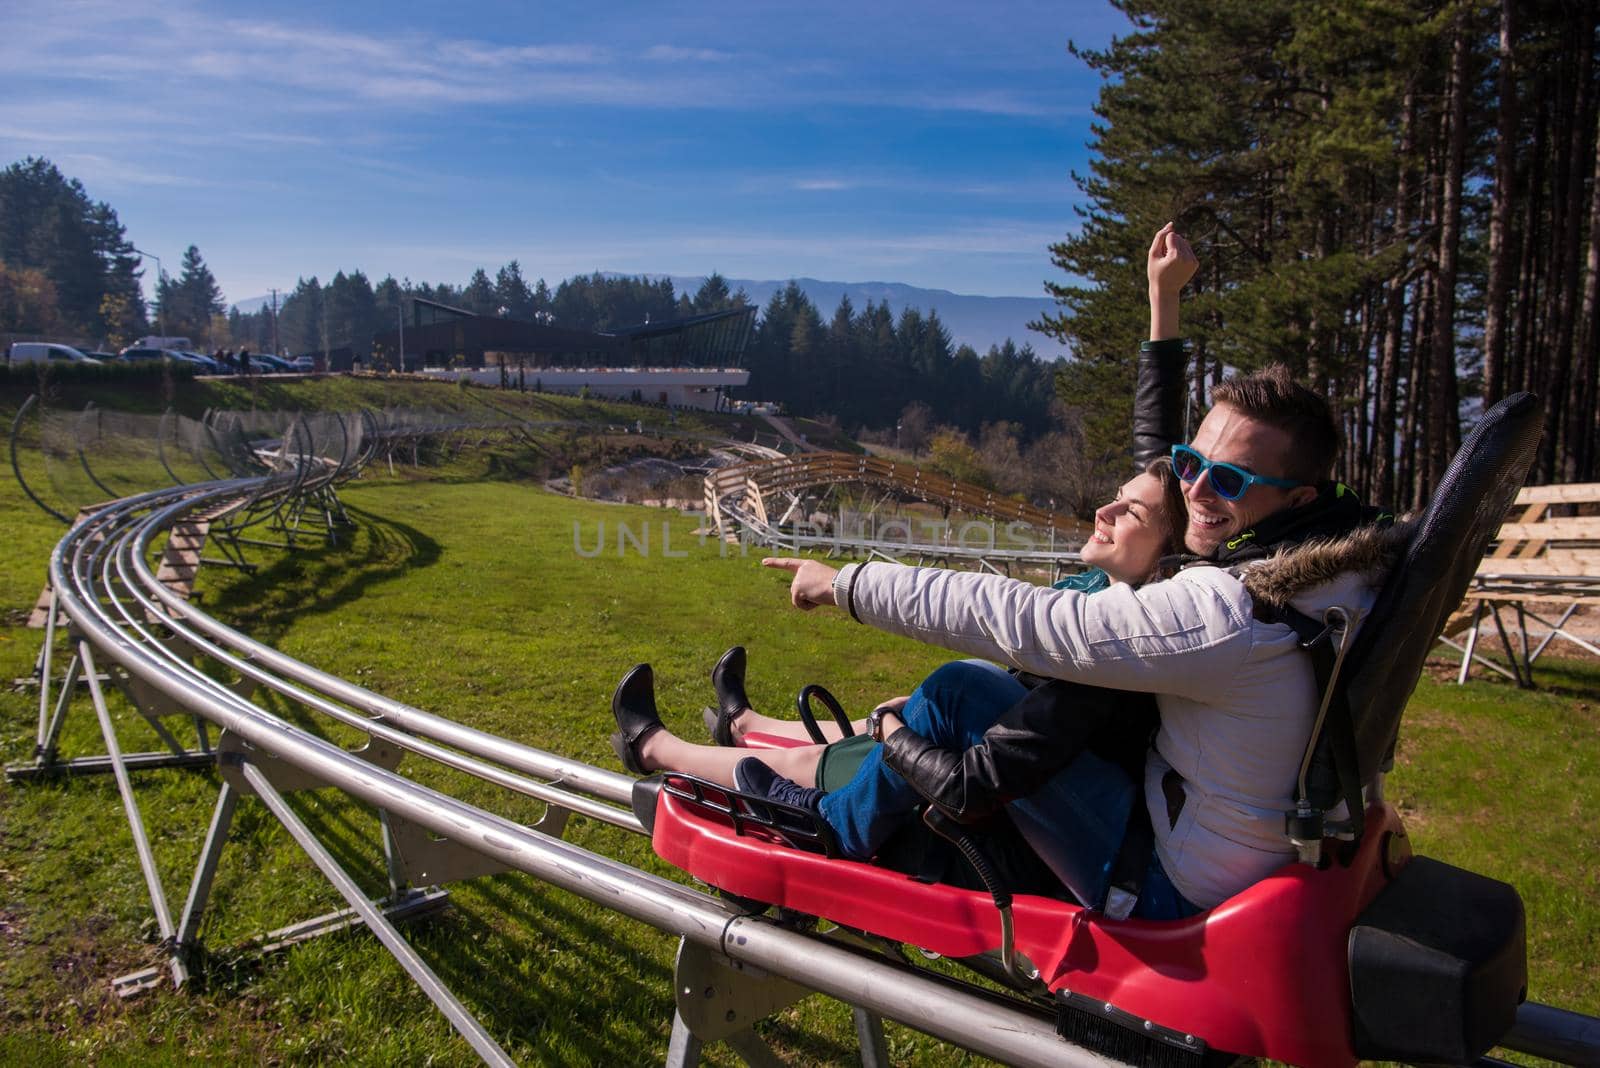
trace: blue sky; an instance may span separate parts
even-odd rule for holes
[[[1127,25],[1103,2],[682,4],[642,3],[337,4],[211,5],[9,0],[0,22],[0,163],[43,154],[117,210],[133,241],[174,270],[186,245],[197,244],[232,301],[342,269],[456,283],[517,258],[528,276],[556,281],[586,270],[897,282],[974,294],[1040,296],[1045,278],[1060,279],[1045,247],[1075,226],[1072,169],[1083,169],[1098,78],[1066,53],[1068,40],[1098,47]]]

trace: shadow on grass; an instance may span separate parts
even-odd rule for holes
[[[1546,654],[1534,663],[1532,675],[1533,688],[1523,692],[1540,693],[1581,701],[1600,701],[1600,658],[1593,659],[1559,658],[1554,654]],[[1460,666],[1460,654],[1430,656],[1425,668],[1428,677],[1441,684],[1455,684]],[[1467,684],[1493,686],[1513,690],[1519,689],[1512,680],[1475,663]],[[1492,655],[1481,648],[1476,653],[1503,667],[1509,667],[1504,655]]]
[[[543,1044],[540,1033],[553,1028],[590,1063],[620,1063],[637,1054],[639,1039],[619,1027],[619,1019],[648,1034],[656,1034],[664,1048],[674,1012],[672,970],[641,949],[635,937],[643,923],[618,916],[609,927],[565,903],[566,895],[530,877],[510,873],[474,883],[471,891],[482,901],[482,910],[461,906],[450,915],[454,933],[435,926],[429,936],[451,938],[450,951],[432,960],[437,971],[469,1002],[483,1006],[490,1019],[516,1021],[512,1037],[536,1048]],[[767,1031],[790,1050],[802,1050],[819,1063],[846,1063],[857,1051],[775,1019]],[[663,950],[675,945],[677,935],[648,928],[642,936]],[[529,976],[526,987],[506,982],[517,975]],[[530,947],[537,947],[535,969],[528,970]],[[596,986],[605,992],[596,1004]]]
[[[567,904],[549,887],[516,873],[476,880],[453,908],[402,924],[401,929],[446,987],[512,1051],[565,1048],[570,1063],[611,1064],[636,1063],[641,1045],[665,1048],[673,1011],[671,970],[642,949],[625,919],[609,927]],[[209,951],[200,946],[193,959],[196,988],[229,997],[239,997],[283,964],[248,945]],[[784,1043],[814,1050],[827,1062],[838,1062],[850,1055],[847,1050],[785,1030]],[[353,929],[323,936],[341,941],[371,938],[371,933]],[[326,826],[297,806],[327,846]],[[648,939],[671,940],[671,934],[648,932]]]
[[[225,587],[210,600],[213,616],[248,622],[251,636],[270,645],[299,616],[328,614],[360,599],[374,585],[435,564],[441,556],[440,544],[421,530],[347,505],[345,510],[359,525],[353,544],[336,546],[324,542],[285,552],[269,565]]]
[[[627,930],[609,930],[560,903],[549,890],[519,903],[518,896],[495,893],[528,879],[500,877],[474,886],[484,909],[457,907],[424,934],[431,966],[458,996],[505,1029],[513,1042],[536,1050],[556,1043],[571,1047],[578,1063],[617,1064],[636,1062],[640,1045],[658,1034],[663,1047],[670,1024],[672,979],[669,970],[625,940]]]

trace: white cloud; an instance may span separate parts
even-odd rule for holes
[[[1062,235],[1039,227],[976,226],[902,233],[861,231],[793,233],[765,230],[661,231],[623,236],[594,234],[581,237],[542,237],[519,243],[472,245],[418,242],[388,245],[368,249],[386,263],[403,261],[436,264],[413,275],[445,280],[480,267],[490,270],[515,258],[545,273],[549,281],[598,269],[638,272],[692,274],[722,263],[722,272],[784,277],[853,270],[859,273],[962,256],[1043,261],[1043,250]]]
[[[319,107],[353,114],[376,105],[402,111],[474,104],[567,103],[659,108],[746,109],[814,103],[1019,116],[1058,116],[1071,109],[1054,101],[981,85],[930,92],[850,85],[850,69],[839,70],[833,57],[745,57],[724,49],[659,43],[636,51],[584,41],[508,42],[407,30],[351,32],[300,18],[228,18],[175,0],[147,14],[100,2],[41,5],[9,22],[0,46],[0,88],[93,83],[122,85],[129,99],[160,99],[177,108],[279,111],[314,101]],[[826,78],[817,72],[817,63],[834,72]],[[645,67],[623,59],[643,55]]]
[[[456,104],[555,101],[681,106],[724,99],[693,79],[663,82],[619,68],[609,49],[582,42],[514,45],[406,31],[387,33],[334,30],[308,22],[264,19],[221,19],[176,5],[159,16],[139,18],[106,6],[42,8],[26,19],[13,19],[0,46],[0,88],[11,82],[37,90],[40,84],[111,83],[124,85],[130,98],[167,100],[173,108],[233,107],[269,110],[294,106],[307,98],[351,113],[375,104],[411,109]]]
[[[871,94],[858,98],[853,102],[935,112],[960,112],[1023,118],[1057,118],[1090,113],[1089,107],[1026,97],[1010,90],[975,87],[963,90],[892,92]]]
[[[102,186],[137,185],[181,187],[202,187],[216,184],[191,174],[170,172],[126,160],[119,160],[92,153],[67,153],[61,155],[56,161],[64,171],[88,183]]]
[[[1032,177],[993,181],[976,181],[965,178],[946,178],[919,173],[864,170],[847,176],[827,174],[747,174],[731,178],[720,174],[714,180],[743,194],[766,195],[791,191],[810,192],[885,192],[917,196],[977,198],[994,201],[1025,203],[1059,200],[1077,195],[1069,176],[1064,174],[1057,178]]]
[[[721,63],[731,61],[737,57],[734,53],[720,50],[704,48],[691,48],[668,45],[656,45],[647,50],[644,54],[645,59],[667,62]]]
[[[447,41],[439,43],[439,54],[446,59],[498,67],[518,65],[552,66],[571,65],[595,65],[610,61],[607,50],[592,46],[579,44],[540,46],[491,46],[472,41]]]

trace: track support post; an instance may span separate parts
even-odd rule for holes
[[[761,1068],[782,1064],[753,1028],[756,1023],[815,993],[812,989],[683,939],[679,943],[675,967],[675,1010],[666,1068],[691,1068],[699,1062],[704,1043],[723,1040],[746,1064]],[[879,1015],[852,1005],[853,1020],[860,1045],[863,1066],[867,1068],[889,1068],[888,1052]]]

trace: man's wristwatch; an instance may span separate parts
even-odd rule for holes
[[[894,714],[895,710],[887,706],[881,706],[874,709],[869,715],[866,722],[866,733],[874,742],[883,743],[883,717],[888,714]]]

